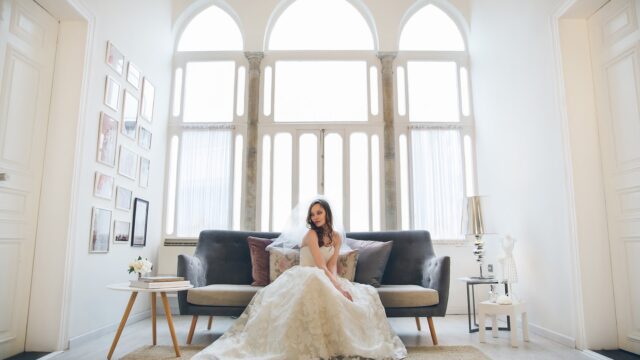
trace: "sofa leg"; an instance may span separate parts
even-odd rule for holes
[[[187,344],[191,344],[194,333],[198,318],[198,315],[193,315],[191,324],[187,339]]]
[[[207,329],[210,330],[211,330],[213,320],[213,316],[209,316],[208,326]]]
[[[433,317],[427,317],[429,328],[433,344],[434,345],[438,345],[438,342],[436,333],[432,318]]]
[[[415,317],[415,320],[418,331],[421,331],[421,326],[419,317]]]

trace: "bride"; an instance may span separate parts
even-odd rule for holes
[[[354,283],[337,276],[337,262],[341,247],[346,248],[344,232],[338,231],[334,226],[332,211],[327,200],[315,198],[308,207],[305,227],[300,215],[295,214],[304,208],[300,206],[292,214],[287,229],[269,247],[300,247],[300,265],[287,270],[269,285],[258,291],[242,314],[226,333],[213,343],[195,356],[191,360],[216,359],[328,359],[336,357],[346,358],[400,359],[408,356],[404,345],[390,327],[376,290],[368,285]]]

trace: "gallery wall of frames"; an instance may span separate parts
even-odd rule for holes
[[[99,121],[96,152],[96,160],[99,165],[95,173],[93,194],[99,204],[92,208],[92,220],[89,247],[89,253],[108,253],[111,245],[145,246],[146,242],[149,202],[140,197],[149,184],[150,164],[149,160],[152,147],[152,130],[155,90],[151,82],[134,63],[128,59],[113,43],[107,41],[105,62],[108,66],[102,103],[102,110],[97,121]]]

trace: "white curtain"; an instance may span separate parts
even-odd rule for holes
[[[232,155],[232,129],[197,129],[183,131],[182,136],[179,166],[177,204],[177,236],[197,237],[202,230],[209,229],[230,229],[232,211],[231,207],[232,185],[233,180],[231,163]]]
[[[464,190],[463,185],[463,165],[461,139],[460,131],[456,129],[413,129],[411,133],[411,168],[412,174],[411,183],[413,194],[413,228],[429,230],[433,239],[440,240],[462,239],[461,228]]]

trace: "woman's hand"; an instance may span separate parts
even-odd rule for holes
[[[338,290],[348,299],[353,302],[353,300],[352,296],[348,291],[341,289]]]

